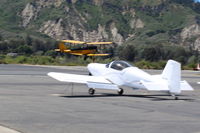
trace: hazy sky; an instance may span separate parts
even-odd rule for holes
[[[200,2],[200,0],[195,0],[193,1]]]

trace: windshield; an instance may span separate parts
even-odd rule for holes
[[[113,61],[110,66],[110,68],[112,68],[116,70],[122,70],[128,67],[132,67],[133,66],[128,63],[124,61]]]

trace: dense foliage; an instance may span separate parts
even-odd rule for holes
[[[180,46],[159,45],[142,45],[138,46],[132,45],[126,45],[118,48],[118,50],[119,58],[134,62],[135,61],[139,61],[144,60],[152,62],[157,62],[159,61],[173,59],[178,61],[182,63],[183,65],[188,64],[195,64],[199,62],[200,54],[199,52],[194,50],[188,49],[186,49]]]

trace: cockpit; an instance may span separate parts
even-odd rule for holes
[[[106,64],[107,69],[108,68],[111,68],[116,70],[120,70],[120,71],[128,67],[134,67],[128,63],[124,61],[113,61],[113,62]]]

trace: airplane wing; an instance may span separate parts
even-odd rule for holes
[[[116,85],[107,80],[103,77],[99,76],[91,76],[83,75],[71,74],[63,73],[51,72],[47,74],[49,76],[57,80],[62,82],[79,83],[86,84],[89,88],[102,89],[119,90],[119,87]]]
[[[111,54],[109,54],[87,54],[87,56],[107,56]]]
[[[85,44],[92,45],[104,45],[113,44],[113,42],[89,42]]]
[[[69,50],[64,50],[64,52],[71,52],[71,50],[67,49]]]
[[[84,55],[85,54],[75,53],[71,53],[69,54],[80,56]]]
[[[62,50],[58,49],[55,49],[56,52],[60,52]]]
[[[82,41],[70,40],[61,40],[61,42],[67,43],[80,44],[84,44],[86,43]]]

